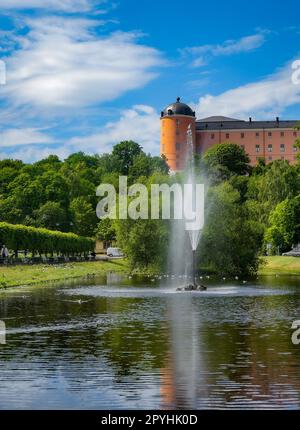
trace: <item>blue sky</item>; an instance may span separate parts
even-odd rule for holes
[[[82,0],[0,0],[0,59],[6,64],[6,85],[0,85],[0,158],[12,157],[31,162],[53,153],[63,158],[75,151],[82,150],[88,153],[101,153],[110,151],[111,147],[120,140],[133,139],[141,143],[147,153],[159,154],[159,112],[178,96],[195,108],[198,117],[221,114],[241,118],[269,119],[278,116],[289,119],[300,119],[300,85],[295,85],[291,79],[293,61],[300,59],[299,1],[291,0],[287,3],[254,0],[248,5],[235,0],[208,2],[184,2],[177,0],[171,2],[124,0],[115,1]]]

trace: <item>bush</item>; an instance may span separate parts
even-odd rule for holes
[[[42,228],[29,227],[22,225],[15,225],[2,222],[0,224],[0,242],[16,252],[19,250],[27,250],[33,254],[61,253],[65,255],[87,253],[94,250],[95,246],[94,240],[90,238],[82,237],[72,233],[64,233],[57,231],[53,231]]]

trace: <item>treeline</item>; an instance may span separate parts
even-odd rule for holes
[[[138,181],[149,187],[154,183],[184,182],[185,173],[170,175],[165,159],[145,154],[137,143],[129,141],[116,145],[110,154],[92,156],[81,153],[75,153],[62,162],[55,155],[30,165],[14,160],[0,160],[0,221],[12,224],[23,224],[31,227],[70,232],[89,237],[94,236],[106,241],[116,239],[127,255],[132,268],[136,270],[168,270],[168,252],[170,245],[170,222],[158,220],[98,220],[95,211],[97,202],[96,189],[100,183],[111,183],[118,189],[119,175],[128,175],[128,185]],[[205,225],[198,250],[199,267],[225,275],[256,274],[260,256],[267,252],[284,252],[300,241],[300,162],[291,165],[284,159],[267,164],[261,159],[256,167],[251,167],[248,156],[242,148],[234,144],[224,143],[213,147],[194,161],[199,183],[204,181],[207,191]],[[13,249],[17,244],[6,241],[6,245]],[[294,143],[299,149],[299,142]]]
[[[198,250],[198,263],[201,268],[225,276],[254,275],[258,269],[261,255],[286,251],[291,249],[294,244],[300,242],[300,166],[299,161],[292,165],[281,159],[268,164],[260,159],[256,167],[251,167],[248,156],[242,148],[235,144],[225,143],[213,147],[195,161],[195,166],[198,176],[198,182],[205,183],[207,192],[205,222]],[[119,243],[128,255],[132,268],[139,270],[145,268],[160,270],[168,270],[168,250],[170,246],[170,223],[157,220],[122,220],[111,222],[105,220],[100,223],[99,228],[103,237],[111,235],[115,232]],[[155,175],[142,179],[150,187],[151,183],[161,183],[184,182],[185,172],[173,176]],[[299,143],[294,143],[299,149]]]
[[[73,233],[65,233],[57,231],[53,231],[42,228],[27,227],[22,225],[14,225],[1,222],[0,225],[0,239],[1,243],[6,245],[9,249],[14,250],[16,257],[20,250],[28,251],[33,255],[46,255],[61,254],[65,256],[72,256],[80,254],[86,254],[94,250],[95,246],[95,242],[93,239],[84,237],[78,236]]]
[[[96,207],[97,203],[96,190],[100,183],[107,183],[118,184],[118,179],[120,174],[128,176],[128,182],[132,184],[139,176],[149,176],[156,172],[168,174],[168,168],[166,163],[161,157],[153,157],[145,153],[140,145],[131,141],[125,141],[116,145],[110,154],[96,155],[88,155],[81,152],[72,154],[62,162],[55,154],[32,164],[26,164],[19,160],[0,160],[0,221],[34,227],[73,233],[83,236],[94,237],[97,231],[99,220],[96,216]]]

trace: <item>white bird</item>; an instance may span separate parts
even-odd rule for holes
[[[224,282],[226,279],[226,277],[221,278],[223,279]]]
[[[243,284],[246,284],[248,282],[245,280],[244,279]]]
[[[240,278],[237,276],[235,276],[235,280],[238,280]]]
[[[79,300],[65,300],[63,301],[74,303],[81,304],[91,301],[89,300],[85,300],[85,301],[81,299],[77,299]]]

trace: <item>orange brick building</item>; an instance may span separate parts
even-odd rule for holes
[[[192,128],[194,147],[195,153],[202,153],[214,145],[219,143],[230,142],[235,143],[243,147],[248,154],[250,158],[251,165],[255,165],[259,159],[264,159],[267,163],[280,159],[285,159],[292,163],[295,162],[297,155],[297,149],[294,145],[296,139],[300,137],[300,132],[295,129],[300,121],[288,120],[282,120],[277,117],[275,121],[253,121],[251,118],[247,121],[219,116],[214,116],[197,120],[194,112],[188,105],[181,103],[179,97],[176,102],[168,106],[161,113],[161,154],[164,154],[172,171],[179,171],[183,169],[185,165],[187,145],[187,129],[190,124]]]

